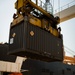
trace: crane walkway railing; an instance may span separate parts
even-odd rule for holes
[[[61,7],[60,7],[53,12],[56,13],[57,13],[66,9],[70,7],[75,5],[75,0],[73,0],[73,1]]]
[[[37,0],[38,2],[37,1],[37,6],[41,7],[42,9],[51,14],[53,14],[53,8],[51,3],[49,2],[51,1],[47,2],[47,3],[41,0]],[[33,2],[36,4],[36,0],[30,0]]]

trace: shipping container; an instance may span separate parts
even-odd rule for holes
[[[62,39],[57,37],[53,35],[49,32],[41,28],[34,25],[33,25],[26,20],[22,21],[19,23],[15,25],[11,26],[10,30],[9,45],[9,49],[8,54],[19,56],[25,57],[26,56],[28,58],[39,60],[46,61],[62,61],[63,59],[63,41]]]

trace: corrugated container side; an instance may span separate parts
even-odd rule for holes
[[[41,29],[38,27],[35,28],[33,25],[29,24],[27,31],[28,32],[27,35],[28,33],[27,38],[27,48],[29,48],[35,51],[43,54],[47,55],[51,56],[50,55],[54,56],[58,56],[61,57],[61,55],[63,52],[62,48],[63,44],[62,45],[62,40],[54,36],[48,32],[42,29]],[[32,30],[34,34],[32,37],[30,34],[30,33]]]
[[[15,49],[23,48],[23,41],[24,29],[23,30],[24,26],[24,23],[23,22],[19,23],[19,24],[15,26],[10,29],[10,38],[9,42],[10,44],[9,48],[11,48],[8,50],[12,50],[12,48],[14,52]],[[16,34],[15,35],[15,36],[12,35]]]

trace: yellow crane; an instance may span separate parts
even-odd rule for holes
[[[24,19],[23,15],[24,17],[24,15],[28,15],[30,23],[32,23],[32,24],[47,30],[49,31],[54,35],[58,37],[59,37],[60,33],[60,29],[57,29],[57,25],[60,21],[59,17],[54,17],[50,12],[46,12],[48,11],[46,10],[50,8],[45,7],[45,9],[40,6],[38,6],[38,0],[36,0],[36,3],[35,3],[31,0],[17,0],[15,4],[15,9],[17,10],[16,14],[13,15],[14,21],[13,19],[12,26],[15,25]],[[47,18],[47,19],[41,17],[43,17],[43,16]],[[47,4],[49,1],[47,2],[46,0]]]

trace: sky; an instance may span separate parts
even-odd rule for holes
[[[13,18],[12,17],[13,15],[16,11],[14,7],[14,2],[15,4],[16,0],[1,0],[0,3],[0,42],[4,42],[2,43],[7,42],[8,42],[9,38],[10,26],[11,21],[12,23]],[[71,55],[71,56],[75,55],[75,21],[74,23],[75,19],[74,17],[73,19],[71,19],[65,22],[61,23],[60,24],[61,30],[62,28],[63,39],[63,43],[66,48],[65,50],[66,51],[66,55]],[[60,7],[65,5],[75,0],[54,0],[54,10],[57,9],[58,9],[59,5]],[[69,49],[70,52],[72,49],[73,52],[71,54],[67,51],[66,50],[67,49]],[[60,5],[57,4],[61,3],[60,4]]]

